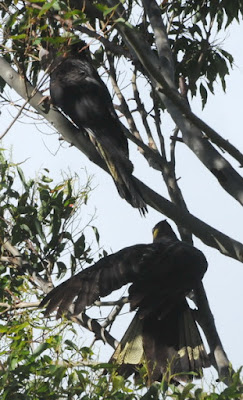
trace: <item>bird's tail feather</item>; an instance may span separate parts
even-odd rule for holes
[[[141,320],[137,313],[123,337],[119,345],[111,358],[111,362],[115,362],[119,365],[118,372],[127,377],[136,371],[137,367],[144,365],[146,366],[149,385],[155,380],[159,380],[164,376],[173,376],[174,381],[188,381],[192,379],[194,375],[199,376],[203,368],[209,367],[210,363],[206,352],[197,326],[192,314],[192,311],[187,304],[183,309],[179,308],[170,313],[161,321],[154,316],[150,316]]]
[[[132,174],[133,166],[131,162],[128,158],[123,152],[118,150],[111,147],[109,142],[109,147],[106,151],[107,145],[102,138],[102,140],[99,139],[99,141],[96,140],[96,146],[98,150],[102,157],[105,161],[116,186],[118,191],[119,195],[123,198],[134,207],[139,209],[140,213],[145,216],[147,209],[146,204],[141,193],[134,180]]]
[[[206,368],[210,366],[210,362],[203,343],[199,330],[192,314],[192,310],[188,307],[186,307],[182,314],[179,317],[179,331],[180,335],[179,337],[178,364],[175,365],[175,374],[178,370],[179,373],[183,372],[193,372],[201,376],[202,368]],[[184,378],[185,381],[190,380],[191,376],[189,375],[185,375]]]

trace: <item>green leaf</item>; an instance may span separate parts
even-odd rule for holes
[[[45,175],[43,175],[41,179],[42,179],[42,181],[46,183],[50,183],[53,182],[53,179],[50,178]]]
[[[116,390],[117,391],[124,388],[124,377],[120,376],[121,375],[118,375],[114,376],[114,377],[112,381],[113,386],[113,390]]]
[[[94,232],[96,239],[98,245],[99,243],[100,236],[98,230],[95,226],[92,226],[92,228]]]
[[[23,224],[20,225],[20,229],[27,232],[31,238],[32,235],[32,232],[29,226],[28,225],[23,223]]]
[[[67,346],[68,349],[72,349],[78,352],[79,350],[78,346],[73,342],[70,340],[65,340],[65,342],[64,342]]]
[[[118,4],[112,7],[109,7],[105,5],[101,4],[96,4],[96,8],[103,13],[104,17],[111,13],[112,12],[116,10],[119,5],[119,2]]]
[[[207,91],[202,83],[200,85],[200,92],[202,103],[202,108],[204,108],[207,101],[207,97],[208,97]]]
[[[39,18],[43,15],[47,13],[47,11],[51,9],[52,7],[54,8],[59,5],[55,4],[56,2],[57,4],[57,0],[53,0],[50,2],[45,2],[41,10],[38,15],[38,19]]]
[[[14,35],[10,36],[10,39],[15,40],[24,39],[28,36],[27,35],[23,33],[24,34]]]
[[[74,254],[76,258],[80,258],[82,255],[84,251],[85,247],[85,237],[83,233],[82,233],[80,237],[74,244]]]
[[[42,229],[42,225],[40,221],[36,218],[34,220],[34,225],[38,234],[45,245],[47,245],[46,238],[44,234]]]
[[[63,262],[59,261],[57,263],[58,271],[57,278],[59,279],[65,276],[65,275],[67,271],[67,267],[66,266]]]
[[[70,258],[71,263],[70,261],[71,267],[71,274],[74,275],[76,271],[77,265],[76,259],[71,253]]]
[[[189,398],[187,397],[190,392],[195,386],[193,383],[188,383],[184,388],[181,394],[180,400],[181,399],[182,400]]]
[[[15,369],[18,363],[18,358],[16,357],[11,357],[10,361],[9,366],[11,370]]]
[[[6,325],[0,325],[0,331],[1,333],[5,333],[9,331],[9,327]]]
[[[32,356],[37,357],[42,353],[48,348],[49,348],[49,347],[48,343],[44,342],[40,344],[39,344],[32,354]]]
[[[21,181],[25,188],[26,191],[28,188],[27,182],[26,182],[24,174],[21,168],[17,166],[18,175],[19,175]]]

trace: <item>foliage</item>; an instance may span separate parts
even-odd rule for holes
[[[234,375],[232,384],[219,392],[219,385],[213,387],[210,393],[191,383],[186,384],[182,391],[176,386],[165,382],[153,384],[148,390],[143,382],[135,384],[116,374],[114,367],[111,369],[111,373],[104,375],[103,370],[109,365],[95,362],[93,353],[89,348],[77,345],[77,333],[71,325],[64,322],[53,331],[53,327],[44,325],[39,313],[26,310],[20,313],[9,313],[8,320],[8,325],[0,325],[1,341],[0,395],[2,400],[8,400],[12,398],[19,400],[58,400],[63,399],[101,400],[105,399],[114,400],[164,400],[168,399],[183,400],[187,399],[196,400],[242,400],[242,392],[239,388],[240,382],[240,370]],[[68,329],[72,336],[72,340],[66,338],[62,335]]]
[[[103,365],[97,365],[91,350],[77,343],[75,328],[69,320],[57,325],[46,321],[35,308],[39,300],[52,286],[54,277],[60,279],[74,273],[86,263],[91,263],[93,259],[93,249],[88,243],[84,231],[78,227],[79,215],[87,201],[89,192],[89,183],[76,193],[74,182],[78,177],[68,178],[58,184],[54,184],[47,169],[36,179],[26,180],[20,166],[8,162],[1,154],[0,213],[1,262],[0,294],[1,320],[1,349],[0,394],[3,399],[88,399],[192,399],[239,399],[239,373],[235,375],[232,385],[218,393],[217,387],[209,394],[191,384],[186,385],[182,392],[174,386],[167,387],[166,382],[153,386],[142,396],[140,389],[145,391],[143,383],[134,386],[114,372],[102,376]],[[101,73],[109,76],[119,101],[118,108],[134,137],[143,140],[144,147],[141,153],[147,158],[149,165],[161,171],[172,200],[184,210],[186,207],[178,185],[175,170],[175,143],[183,139],[177,138],[178,130],[173,136],[168,158],[161,126],[161,115],[166,108],[153,85],[151,79],[122,36],[115,28],[119,22],[113,17],[121,4],[124,8],[123,20],[152,48],[157,57],[157,44],[141,0],[116,1],[113,7],[110,1],[89,1],[37,0],[23,1],[3,0],[1,4],[2,56],[24,78],[39,89],[45,89],[38,54],[40,44],[45,47],[52,46],[58,50],[67,50],[72,41],[85,37],[92,50],[93,61]],[[233,64],[233,56],[223,47],[222,36],[234,21],[239,21],[243,14],[243,1],[239,0],[232,2],[225,0],[199,0],[167,1],[157,1],[166,27],[175,71],[174,75],[176,86],[187,101],[190,96],[200,95],[203,108],[207,102],[209,92],[213,93],[218,80],[226,91],[226,78]],[[138,116],[143,124],[143,133],[138,132],[134,115]],[[149,156],[147,146],[155,154],[160,156],[158,162]],[[4,91],[6,82],[0,77],[0,91]],[[119,68],[124,62],[126,66],[126,80],[124,84],[124,71]],[[92,227],[95,238],[99,242],[99,232]],[[127,83],[129,82],[129,94],[124,94]],[[204,142],[208,133],[203,131]],[[71,332],[72,339],[65,332]],[[223,182],[222,175],[217,174]]]
[[[71,177],[58,185],[54,184],[47,170],[36,179],[26,180],[20,166],[7,161],[1,153],[1,184],[0,188],[1,210],[1,286],[0,361],[0,399],[7,400],[13,398],[17,400],[42,400],[77,399],[90,400],[107,399],[111,400],[162,399],[172,398],[180,400],[184,399],[209,400],[239,399],[239,372],[235,375],[232,385],[219,394],[215,393],[208,394],[191,383],[185,386],[182,392],[176,387],[165,382],[153,385],[148,391],[143,380],[134,384],[117,374],[114,366],[97,362],[92,350],[84,345],[83,339],[70,321],[65,320],[57,324],[49,320],[44,320],[41,311],[37,309],[38,301],[33,303],[33,299],[39,299],[52,281],[55,271],[58,278],[66,274],[67,268],[62,256],[68,251],[74,274],[77,265],[92,261],[91,248],[86,243],[84,231],[74,235],[70,229],[75,216],[87,201],[89,189],[86,185],[76,194]],[[94,228],[94,235],[98,238],[98,232]],[[104,367],[110,371],[104,375]],[[59,239],[54,241],[53,235]]]
[[[67,270],[66,264],[59,261],[61,256],[65,252],[69,251],[72,268],[72,273],[75,273],[77,266],[76,258],[78,257],[80,266],[83,261],[91,263],[92,259],[90,254],[91,248],[86,243],[84,234],[81,230],[71,234],[70,227],[72,226],[74,213],[80,210],[81,205],[86,203],[88,194],[90,190],[89,182],[75,194],[75,181],[78,177],[68,178],[59,184],[52,186],[52,179],[48,176],[49,172],[46,168],[37,180],[31,179],[26,182],[23,172],[19,166],[12,163],[8,163],[1,153],[1,180],[0,191],[1,211],[0,229],[2,245],[4,246],[4,240],[11,240],[11,245],[16,246],[21,254],[21,267],[19,271],[12,267],[9,274],[18,276],[20,272],[24,272],[29,271],[37,273],[44,273],[44,277],[50,279],[54,268],[57,267],[57,277],[59,278],[65,274]],[[18,177],[23,189],[21,193],[16,188],[16,180]],[[1,271],[6,272],[6,268]]]
[[[1,337],[1,369],[0,388],[1,398],[8,399],[12,396],[17,399],[40,399],[48,395],[50,399],[60,398],[59,384],[66,377],[68,369],[73,367],[70,357],[70,365],[58,354],[67,348],[71,348],[68,342],[62,345],[61,326],[56,334],[52,333],[53,329],[45,325],[40,317],[40,311],[36,311],[39,301],[32,302],[42,296],[52,287],[55,274],[58,279],[66,274],[68,269],[66,263],[71,265],[72,274],[85,263],[90,263],[93,259],[91,248],[87,243],[83,230],[77,229],[80,220],[79,213],[87,201],[89,190],[89,182],[79,190],[75,190],[75,178],[68,178],[57,185],[53,185],[53,181],[49,176],[49,171],[45,170],[37,179],[26,180],[20,166],[6,160],[1,151],[0,213],[1,263],[0,293],[1,323],[0,327]],[[82,391],[81,387],[82,373],[76,376],[73,371],[68,377],[75,393]],[[98,238],[97,231],[94,227],[94,236]],[[63,361],[63,365],[58,365],[59,359]],[[83,349],[75,355],[82,355]]]
[[[187,82],[187,88],[194,97],[199,89],[204,107],[207,100],[207,93],[209,89],[213,94],[215,82],[219,78],[225,91],[226,87],[225,77],[229,74],[229,69],[233,63],[233,56],[221,47],[220,40],[216,41],[215,36],[223,27],[227,28],[232,22],[239,19],[243,12],[243,3],[239,0],[233,3],[226,0],[217,0],[211,1],[197,0],[191,1],[186,0],[182,1],[164,1],[161,5],[161,12],[167,20],[167,30],[174,58],[177,84],[179,85],[179,78],[183,77]],[[106,25],[104,33],[110,37],[112,43],[116,46],[124,45],[117,35],[113,35],[106,27],[110,22],[110,18],[117,7],[109,7],[105,4],[95,2],[91,15],[87,14],[85,7],[80,8],[79,4],[75,0],[70,2],[55,0],[49,2],[41,1],[22,2],[4,1],[2,7],[2,16],[4,23],[4,42],[7,51],[11,43],[12,50],[4,52],[6,58],[17,64],[19,70],[25,72],[31,81],[36,84],[40,67],[38,61],[38,44],[49,43],[57,46],[66,45],[70,38],[82,31],[82,25],[88,21],[95,28],[94,16],[102,17]],[[148,25],[143,18],[139,18],[136,28],[148,39],[151,45],[155,45],[154,38],[148,29]],[[134,13],[138,15],[143,12],[141,2],[130,2],[127,11],[127,20],[131,19]],[[100,53],[95,53],[96,60],[99,64],[104,61],[100,57]],[[66,35],[59,36],[61,30],[66,31]],[[4,82],[3,80],[1,88],[3,90]]]

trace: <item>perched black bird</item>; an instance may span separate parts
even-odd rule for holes
[[[138,310],[132,322],[111,359],[120,365],[120,372],[126,376],[134,372],[139,365],[146,364],[148,372],[148,379],[150,383],[161,378],[169,365],[171,374],[192,372],[199,373],[203,367],[209,366],[209,361],[195,321],[193,313],[186,300],[186,295],[200,283],[207,269],[207,262],[202,252],[185,242],[179,241],[167,221],[162,221],[153,228],[153,244],[140,244],[125,248],[116,253],[102,259],[92,266],[82,271],[51,291],[42,301],[41,306],[47,306],[45,314],[49,315],[53,310],[58,309],[58,316],[62,315],[74,301],[74,315],[78,314],[100,297],[106,296],[115,290],[130,282],[132,283],[129,289],[129,299],[131,310]],[[178,380],[186,380],[191,378],[189,374],[179,376]]]
[[[134,207],[139,208],[143,215],[146,211],[146,205],[140,192],[132,176],[133,166],[128,157],[128,144],[117,115],[114,109],[109,91],[94,67],[85,42],[81,41],[77,43],[70,45],[67,52],[58,57],[54,55],[53,50],[48,52],[44,49],[40,51],[40,58],[45,69],[52,61],[50,69],[50,93],[53,104],[61,109],[65,114],[69,116],[78,127],[85,130],[98,151],[106,163],[119,192],[120,196],[125,199]]]

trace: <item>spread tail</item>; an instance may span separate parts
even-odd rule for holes
[[[163,320],[159,320],[153,315],[140,320],[137,313],[113,354],[110,361],[118,364],[118,372],[124,376],[127,377],[134,373],[136,374],[137,367],[145,365],[147,372],[148,385],[157,380],[161,380],[163,376],[172,377],[174,381],[189,381],[195,376],[200,376],[202,369],[211,366],[206,352],[197,326],[193,316],[192,311],[185,302],[182,310],[181,306],[169,313]]]

